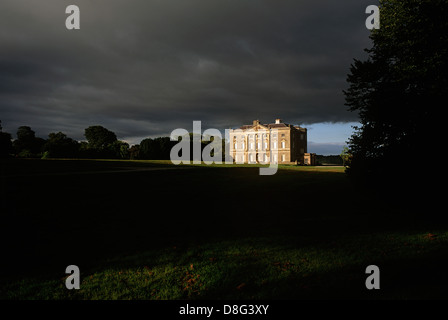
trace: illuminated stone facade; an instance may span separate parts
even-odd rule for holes
[[[267,124],[261,124],[258,120],[254,120],[252,125],[244,125],[237,129],[233,129],[229,131],[230,153],[236,163],[266,163],[314,165],[315,159],[314,154],[307,153],[307,129],[305,128],[284,123],[280,119],[276,119],[275,123]]]

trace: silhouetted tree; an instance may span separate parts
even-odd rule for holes
[[[115,133],[101,126],[91,126],[85,129],[85,136],[88,142],[87,144],[81,144],[80,146],[81,156],[87,158],[121,158],[122,148],[122,143],[117,141],[117,137]]]
[[[169,160],[170,158],[170,152],[172,147],[174,146],[175,142],[171,141],[170,138],[171,137],[160,137],[155,139],[159,146],[159,153],[158,155],[160,160]]]
[[[133,146],[129,148],[129,156],[131,160],[141,159],[139,157],[140,148],[140,145],[133,145]]]
[[[0,158],[8,157],[13,151],[12,137],[11,134],[2,131],[1,120],[0,121]]]
[[[82,142],[79,142],[79,150],[78,150],[80,159],[81,158],[88,158],[86,159],[92,158],[96,158],[98,153],[96,149],[90,148],[88,142],[84,141],[80,141]]]
[[[436,147],[441,122],[438,108],[447,101],[448,85],[448,12],[448,2],[444,0],[412,0],[408,1],[394,0],[381,0],[380,5],[380,29],[373,30],[370,37],[374,46],[367,50],[368,58],[364,61],[355,60],[351,67],[348,77],[349,88],[344,92],[349,110],[359,112],[361,125],[349,141],[349,147],[352,157],[347,172],[356,177],[378,179],[395,177],[397,182],[407,178],[412,179],[420,171],[412,170],[416,165],[429,164],[431,160],[430,155]]]
[[[85,136],[88,142],[89,146],[94,149],[100,150],[104,149],[117,140],[115,133],[101,126],[91,126],[85,129]]]
[[[60,132],[56,133],[50,133],[49,137],[43,147],[43,151],[46,152],[46,156],[52,158],[73,158],[78,156],[79,145],[77,141],[67,137],[64,133]]]
[[[154,140],[150,138],[145,138],[147,139],[143,139],[140,143],[139,158],[142,159],[150,160],[151,159],[155,159],[155,154],[157,151],[157,149],[155,145]]]
[[[118,140],[117,140],[110,144],[109,144],[108,148],[111,152],[111,156],[114,158],[123,159],[128,159],[129,157],[129,144],[125,142]]]
[[[169,137],[159,137],[154,139],[148,138],[141,141],[139,149],[139,159],[158,160],[170,160],[170,151],[172,147],[176,142],[171,141]]]
[[[19,157],[35,157],[39,156],[42,151],[42,148],[45,143],[45,140],[41,138],[35,137],[35,132],[28,126],[22,126],[18,128],[17,135],[17,139],[13,141],[13,146],[15,150]]]

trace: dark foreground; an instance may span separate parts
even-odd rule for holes
[[[258,168],[244,167],[176,167],[163,162],[47,160],[11,160],[1,162],[1,246],[2,251],[1,298],[6,299],[307,299],[375,298],[384,299],[447,299],[448,229],[446,225],[431,218],[432,206],[420,207],[413,205],[415,199],[389,192],[364,189],[354,186],[340,168],[282,168],[275,176],[258,176]],[[70,291],[65,288],[65,267],[73,264],[80,267],[82,279],[81,290]],[[369,265],[379,265],[381,272],[381,290],[367,290],[365,268]]]

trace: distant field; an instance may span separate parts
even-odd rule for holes
[[[168,161],[56,160],[10,160],[1,162],[1,202],[3,270],[0,277],[0,299],[234,299],[358,298],[410,299],[415,298],[447,298],[445,276],[448,265],[448,227],[420,219],[420,212],[375,192],[358,188],[347,178],[343,167],[314,167],[280,166],[276,176],[259,176],[257,167],[249,166],[218,165],[174,166]],[[365,288],[365,267],[371,264],[380,265],[382,289],[373,293]],[[65,267],[73,263],[81,269],[81,289],[69,291],[64,286]]]

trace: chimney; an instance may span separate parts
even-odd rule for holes
[[[283,121],[280,119],[276,119],[275,122],[275,124],[279,124]]]
[[[259,120],[253,120],[253,126],[255,126],[259,124]]]

